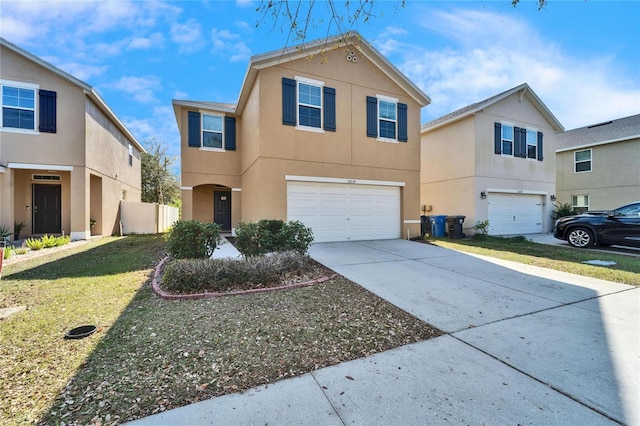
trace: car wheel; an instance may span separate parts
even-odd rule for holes
[[[567,237],[567,241],[574,247],[582,248],[589,247],[594,245],[594,240],[593,233],[589,230],[585,228],[573,228],[569,233]]]

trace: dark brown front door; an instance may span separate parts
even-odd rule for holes
[[[61,185],[48,185],[34,184],[32,192],[33,196],[32,205],[32,221],[33,225],[32,234],[54,234],[61,233]]]
[[[229,231],[231,230],[231,191],[214,191],[214,222],[222,226],[222,230]]]

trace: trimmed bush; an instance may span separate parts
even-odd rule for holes
[[[57,246],[57,239],[55,236],[51,236],[46,234],[41,237],[41,240],[45,248],[51,248]]]
[[[41,239],[29,238],[25,241],[26,246],[30,249],[33,250],[40,250],[44,247],[44,243]]]
[[[256,223],[239,223],[236,229],[235,246],[246,257],[263,255],[267,253],[274,252],[295,251],[301,254],[305,254],[313,240],[313,235],[311,229],[306,227],[300,221],[291,221],[286,223],[280,220],[268,220],[264,219]]]
[[[282,281],[287,275],[307,271],[311,266],[310,258],[293,251],[263,256],[251,257],[244,259],[178,259],[170,261],[165,268],[162,280],[164,288],[171,292],[180,293],[221,292],[227,291],[231,288],[258,288],[267,287],[271,284]]]
[[[209,258],[221,240],[221,229],[220,225],[213,223],[204,223],[194,220],[188,221],[179,221],[174,224],[166,236],[167,242],[167,249],[174,259],[194,259]]]

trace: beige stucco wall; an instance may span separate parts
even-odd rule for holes
[[[241,116],[237,121],[237,152],[211,152],[187,147],[187,111],[185,107],[178,113],[181,132],[182,172],[183,199],[183,217],[187,219],[207,210],[208,206],[198,206],[199,203],[210,204],[209,195],[198,197],[195,186],[214,183],[242,190],[233,194],[232,227],[240,221],[254,221],[264,218],[287,220],[286,175],[402,182],[402,231],[409,227],[414,236],[419,232],[419,223],[407,224],[403,221],[419,221],[420,121],[420,106],[395,83],[361,54],[357,63],[345,61],[345,50],[340,49],[321,56],[302,59],[260,69]],[[321,81],[327,86],[336,89],[336,132],[316,132],[306,131],[282,124],[282,77],[295,78],[296,76]],[[408,105],[408,143],[386,143],[366,136],[366,97],[379,94],[392,97]],[[236,201],[240,198],[242,211],[238,213]]]
[[[31,235],[31,174],[57,174],[62,176],[61,231],[75,238],[87,238],[89,234],[89,218],[93,214],[100,219],[96,227],[100,233],[110,234],[118,230],[118,212],[119,202],[124,190],[129,201],[140,201],[141,181],[140,152],[135,147],[133,167],[128,166],[128,141],[106,115],[91,101],[80,86],[50,70],[8,49],[1,49],[0,74],[3,80],[39,85],[39,89],[55,91],[57,95],[56,103],[57,123],[56,133],[18,133],[7,130],[0,131],[0,164],[16,163],[34,165],[35,169],[8,169],[3,175],[0,219],[13,225],[13,220],[22,220],[28,224],[28,229],[21,236]],[[36,90],[36,121],[39,112],[38,98]],[[97,176],[92,189],[90,175]],[[71,169],[72,171],[61,171],[56,168]]]
[[[526,95],[522,98],[516,93],[476,113],[458,121],[424,133],[422,137],[421,204],[432,206],[432,210],[425,214],[465,215],[465,233],[473,233],[473,227],[477,222],[488,219],[488,201],[480,197],[480,192],[513,192],[543,194],[546,200],[543,209],[543,230],[549,231],[552,225],[551,214],[553,207],[549,197],[555,193],[555,159],[556,131]],[[543,133],[543,149],[544,161],[494,154],[494,122],[506,122],[518,127],[531,128]]]
[[[559,203],[571,203],[571,196],[576,195],[589,195],[589,209],[596,210],[612,209],[631,202],[640,200],[640,139],[630,140],[582,148],[577,150],[592,149],[592,172],[574,173],[574,150],[556,153],[556,163],[557,176],[556,189]]]

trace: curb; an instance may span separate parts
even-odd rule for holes
[[[159,276],[161,268],[170,256],[165,256],[158,264],[155,268],[152,281],[152,287],[155,294],[164,299],[169,300],[193,300],[231,296],[236,296],[261,293],[266,293],[281,290],[293,289],[297,288],[306,287],[328,281],[338,276],[337,273],[314,280],[305,282],[286,285],[275,287],[256,289],[243,290],[230,292],[220,292],[188,294],[170,294],[161,289],[159,285]]]

